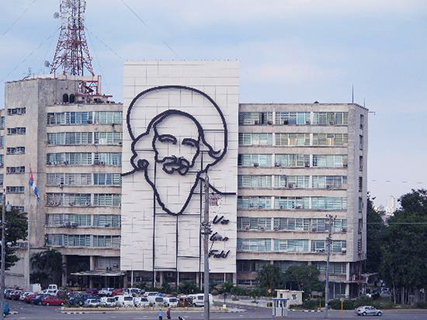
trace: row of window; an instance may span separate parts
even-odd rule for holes
[[[245,167],[289,167],[287,168],[296,167],[311,167],[334,168],[346,168],[348,165],[348,155],[321,155],[315,154],[311,155],[307,154],[238,154],[238,165]]]
[[[90,144],[103,145],[117,145],[122,143],[122,136],[121,132],[61,132],[57,133],[48,133],[48,145],[86,145]]]
[[[6,167],[6,172],[9,174],[20,174],[25,173],[25,166],[19,166],[17,167]]]
[[[7,153],[8,155],[25,154],[25,147],[21,146],[17,147],[8,147],[7,149]]]
[[[237,207],[239,209],[268,209],[297,210],[295,209],[304,210],[347,210],[347,198],[343,197],[283,197],[251,196],[238,196]]]
[[[237,272],[259,272],[265,266],[270,265],[270,261],[256,260],[237,260],[236,264]],[[278,267],[284,273],[290,266],[296,266],[307,265],[307,262],[295,261],[274,261],[274,266]],[[330,274],[346,274],[346,267],[347,263],[343,262],[330,262]],[[322,274],[326,273],[326,263],[316,261],[311,264],[316,267]]]
[[[47,153],[47,164],[50,165],[98,165],[121,166],[121,153],[100,153],[82,152],[71,153]]]
[[[9,108],[7,109],[7,113],[9,116],[18,115],[22,115],[26,114],[26,108],[24,107],[20,108]]]
[[[237,217],[237,229],[242,231],[245,230],[277,231],[324,232],[329,232],[329,226],[328,219],[322,218],[317,219],[303,218],[279,218],[281,217],[269,218]],[[335,219],[335,220],[332,226],[332,231],[336,233],[339,232],[347,232],[347,219]]]
[[[239,112],[239,124],[242,125],[309,125],[348,125],[348,112],[273,112]]]
[[[46,238],[48,246],[71,247],[101,248],[107,248],[120,249],[120,236],[102,235],[78,235],[56,234],[47,234]]]
[[[81,206],[79,207],[99,206],[120,207],[121,201],[121,194],[105,194],[67,193],[47,193],[46,198],[47,202],[46,203],[47,206]]]
[[[47,185],[54,186],[89,186],[93,185],[100,186],[121,186],[121,174],[117,173],[47,173]]]
[[[47,116],[47,125],[74,125],[97,124],[122,124],[122,112],[118,111],[100,111],[98,112],[70,112],[48,113]]]
[[[120,215],[109,215],[99,214],[95,215],[83,214],[48,214],[46,217],[46,226],[49,227],[121,227],[121,219]]]
[[[7,186],[6,189],[6,193],[11,194],[21,194],[25,193],[25,187],[23,186]]]
[[[286,188],[307,189],[311,188],[316,189],[347,189],[347,176],[314,176],[292,175],[238,175],[238,187],[245,188]]]
[[[7,134],[10,135],[25,135],[26,133],[26,128],[24,127],[16,127],[12,128],[7,128]]]
[[[326,248],[326,240],[291,239],[274,239],[268,238],[252,239],[247,239],[237,238],[237,251],[244,252],[296,252],[307,253],[311,252],[313,253],[324,252]],[[346,252],[346,240],[332,240],[331,247],[331,253],[341,253]]]
[[[348,146],[348,134],[328,133],[312,133],[314,134],[306,133],[239,133],[239,145],[242,146],[337,146],[344,147]]]

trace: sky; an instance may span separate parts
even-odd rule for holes
[[[351,92],[354,85],[355,102],[370,109],[369,125],[368,188],[377,205],[385,205],[391,196],[398,198],[412,189],[427,188],[427,1],[423,0],[165,0],[87,0],[86,13],[86,34],[95,72],[103,76],[103,92],[113,94],[115,101],[123,101],[123,66],[125,60],[239,60],[241,69],[240,84],[240,102],[245,103],[251,102],[270,103],[310,103],[315,102],[351,103]],[[52,61],[59,32],[60,20],[54,18],[54,13],[59,11],[59,0],[2,0],[0,6],[0,90],[4,92],[4,82],[22,79],[28,75],[49,73],[43,61]],[[0,108],[4,103],[4,93],[0,97]]]

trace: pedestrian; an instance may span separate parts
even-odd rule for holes
[[[158,314],[158,316],[159,320],[162,320],[162,309],[159,309]]]
[[[171,308],[169,307],[167,311],[167,319],[170,320],[171,320]]]

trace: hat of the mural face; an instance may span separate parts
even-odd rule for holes
[[[150,131],[160,122],[170,115],[179,114],[186,116],[192,120],[196,125],[203,140],[203,144],[209,147],[208,153],[212,161],[208,161],[207,163],[213,164],[222,159],[227,150],[227,125],[223,113],[215,101],[205,93],[197,89],[183,86],[162,86],[148,89],[137,95],[132,101],[128,109],[126,120],[127,129],[134,146],[142,136],[150,134]],[[177,127],[181,123],[176,123]]]

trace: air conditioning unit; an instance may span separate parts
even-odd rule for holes
[[[294,183],[289,183],[288,186],[288,188],[295,188],[295,187]]]
[[[335,125],[334,121],[330,121],[329,124],[331,125]]]
[[[278,226],[274,227],[274,231],[279,231],[280,229],[280,227],[276,227]]]
[[[275,162],[275,167],[281,167],[281,163],[277,162]]]
[[[272,121],[268,121],[267,123],[268,125],[272,125],[274,123]]]
[[[107,144],[108,141],[106,140],[108,139],[102,138],[100,139],[99,140],[99,144],[103,145]]]
[[[92,120],[87,120],[87,124],[92,124],[93,123]]]
[[[167,274],[166,272],[166,276],[169,277],[173,277],[173,273],[172,272],[168,272]]]
[[[100,163],[100,161],[98,160],[94,160],[94,165],[99,165]]]
[[[346,248],[342,248],[341,251],[341,253],[345,254],[346,252]]]
[[[289,123],[289,121],[288,120],[284,120],[283,123],[284,125],[288,125]]]
[[[308,120],[306,120],[306,125],[310,125],[310,121]]]
[[[346,164],[343,164],[343,167],[346,168],[348,167],[348,164],[344,163]]]
[[[314,227],[310,230],[313,232],[317,232],[317,228]]]
[[[265,227],[261,226],[260,227],[259,225],[258,230],[263,231],[265,231]]]
[[[342,228],[342,232],[347,232],[347,229],[346,228]]]
[[[305,167],[310,167],[310,163],[309,162],[305,162]]]
[[[254,163],[253,166],[255,167],[259,167],[259,164],[258,163]]]
[[[258,125],[259,123],[258,119],[257,121],[256,119],[254,122],[254,125]]]
[[[85,205],[85,206],[89,206],[87,207],[91,206],[91,203],[90,202],[86,202]]]
[[[250,230],[250,226],[245,226],[244,229],[245,230],[247,231]]]
[[[101,165],[105,165],[105,162],[100,161],[99,164]]]

